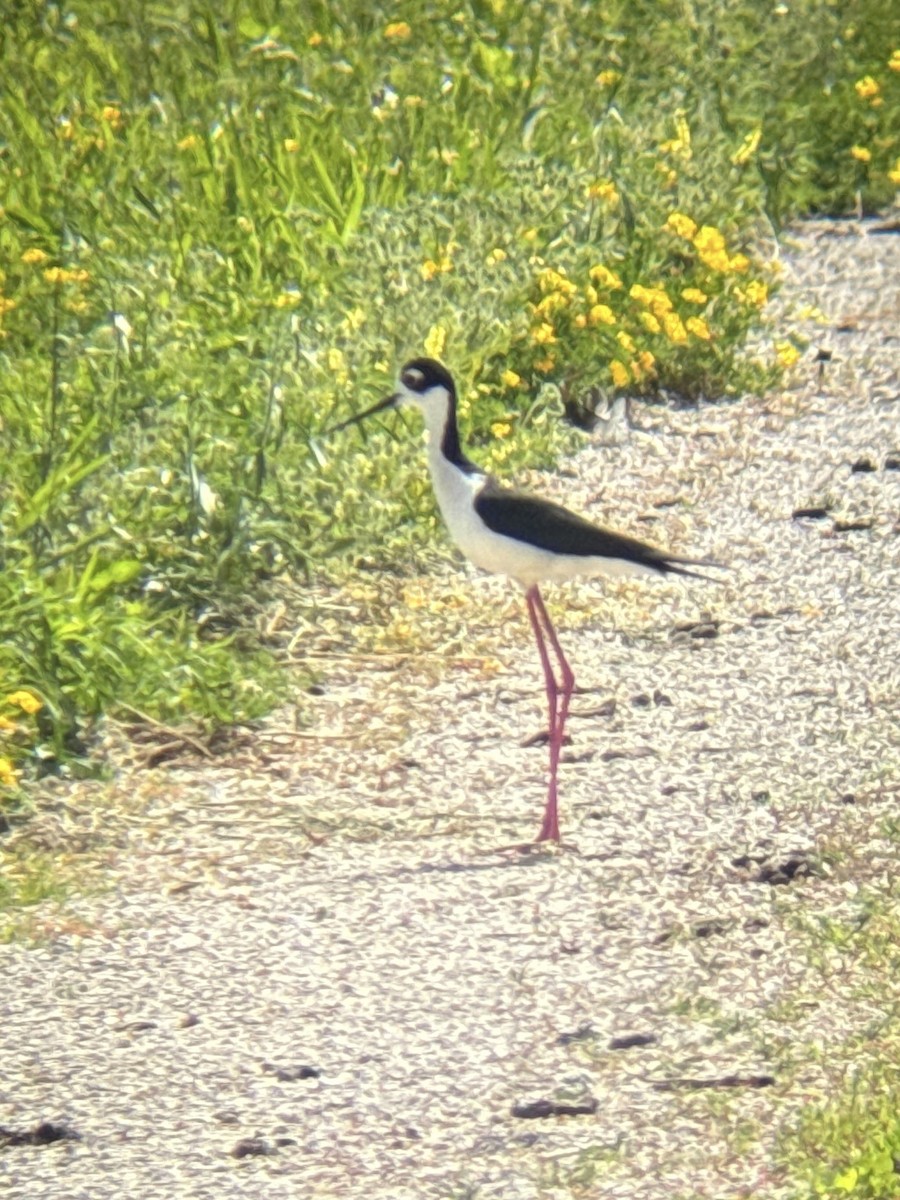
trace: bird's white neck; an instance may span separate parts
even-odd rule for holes
[[[448,420],[455,420],[455,414],[452,409],[450,396],[446,396],[439,402],[431,401],[421,407],[425,424],[426,434],[426,443],[428,447],[430,460],[435,453],[441,454]]]

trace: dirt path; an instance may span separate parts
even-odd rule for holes
[[[537,481],[578,509],[673,548],[731,563],[727,586],[578,585],[553,597],[580,685],[561,782],[567,852],[517,856],[490,851],[536,832],[543,800],[545,748],[520,745],[541,724],[541,682],[518,599],[498,581],[439,576],[412,589],[429,606],[388,613],[423,642],[419,656],[341,656],[341,614],[322,602],[321,626],[335,631],[312,727],[297,732],[276,721],[244,762],[125,774],[113,784],[48,790],[46,823],[75,850],[103,833],[114,890],[45,910],[43,944],[0,946],[0,1126],[19,1132],[50,1121],[79,1135],[50,1145],[0,1144],[0,1189],[9,1200],[205,1197],[532,1200],[537,1197],[729,1198],[794,1194],[776,1156],[777,1139],[804,1103],[827,1095],[890,992],[862,988],[812,950],[817,920],[852,918],[862,890],[886,895],[897,849],[900,689],[900,396],[900,238],[812,228],[788,263],[792,295],[828,314],[809,334],[835,355],[820,377],[811,352],[785,394],[694,411],[639,410],[627,445],[585,449],[561,479]],[[577,1111],[549,1116],[545,1102]]]

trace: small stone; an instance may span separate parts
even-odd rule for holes
[[[261,1137],[248,1137],[237,1142],[231,1152],[232,1156],[239,1159],[246,1157],[268,1155],[274,1153],[274,1148]]]
[[[609,1050],[622,1050],[642,1047],[654,1044],[658,1041],[656,1035],[649,1033],[636,1033],[627,1035],[613,1037],[608,1044]]]
[[[196,934],[190,933],[185,933],[171,942],[171,949],[176,952],[185,952],[195,950],[201,948],[204,944],[203,939]]]
[[[307,1064],[288,1067],[279,1066],[266,1061],[263,1065],[264,1071],[274,1074],[277,1079],[282,1082],[293,1082],[303,1080],[319,1078],[321,1073],[317,1068]]]
[[[575,1103],[556,1102],[545,1099],[514,1105],[511,1111],[513,1116],[522,1119],[543,1119],[556,1116],[566,1116],[593,1115],[597,1109],[597,1100],[590,1096],[585,1102]]]
[[[596,1036],[596,1032],[593,1026],[589,1022],[581,1025],[573,1032],[568,1032],[560,1034],[557,1038],[557,1044],[564,1046],[583,1041],[591,1040]]]
[[[13,1130],[0,1126],[0,1148],[7,1146],[46,1146],[62,1140],[80,1140],[80,1135],[64,1124],[47,1121],[41,1121],[31,1130]]]

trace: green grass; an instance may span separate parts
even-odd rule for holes
[[[400,360],[425,348],[449,361],[471,400],[462,413],[477,454],[496,467],[549,463],[578,439],[557,420],[560,389],[721,396],[768,385],[796,352],[788,333],[766,326],[766,301],[778,278],[760,247],[796,212],[872,210],[895,194],[900,73],[887,65],[900,33],[890,0],[783,4],[612,1],[603,5],[472,0],[394,7],[356,3],[92,3],[76,0],[62,8],[23,3],[5,17],[0,43],[0,452],[0,695],[27,687],[44,703],[31,735],[5,738],[0,757],[31,775],[80,755],[79,735],[94,716],[123,702],[167,719],[185,715],[215,723],[254,716],[285,691],[270,649],[252,635],[248,614],[284,575],[338,575],[364,562],[404,571],[422,559],[416,540],[438,526],[413,439],[350,433],[333,442],[315,441],[323,428],[387,387]]]
[[[844,1196],[851,1200],[895,1200],[900,1194],[900,1074],[896,1065],[900,1041],[895,1021],[892,1038],[885,1040],[883,1049],[891,1055],[891,1059],[864,1059],[848,1071],[846,1080],[836,1088],[834,1098],[824,1103],[808,1106],[798,1126],[782,1140],[781,1155],[792,1176],[805,1180],[803,1188],[796,1193],[799,1198]]]
[[[848,998],[870,1017],[865,1028],[846,1046],[833,1046],[822,1063],[830,1084],[827,1097],[808,1104],[780,1139],[779,1159],[792,1178],[803,1182],[796,1199],[845,1196],[852,1200],[894,1200],[900,1196],[900,1008],[896,986],[900,965],[900,910],[896,886],[888,874],[888,884],[872,882],[859,887],[850,914],[840,921],[823,914],[810,914],[800,920],[808,938],[810,960],[821,973],[823,989],[838,981]],[[870,864],[861,863],[863,874]]]
[[[0,852],[0,945],[19,940],[38,941],[49,933],[51,928],[79,928],[78,922],[63,914],[58,921],[45,909],[40,921],[36,918],[36,906],[48,901],[55,901],[60,906],[75,890],[83,890],[87,876],[70,861],[59,855],[30,848],[20,848],[17,852]]]

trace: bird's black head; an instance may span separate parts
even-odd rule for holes
[[[431,358],[419,357],[407,362],[400,373],[398,395],[398,402],[405,401],[415,403],[434,389],[441,389],[450,397],[455,398],[455,385],[449,371],[439,362]]]
[[[456,392],[452,377],[445,367],[434,359],[421,357],[410,360],[402,369],[396,390],[366,410],[331,428],[326,432],[333,433],[359,422],[376,413],[402,405],[411,405],[420,409],[425,415],[429,428],[450,428],[455,438],[455,414]]]

